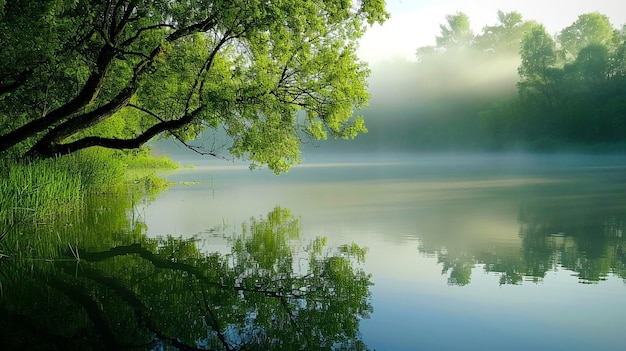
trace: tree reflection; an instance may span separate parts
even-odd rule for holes
[[[626,280],[626,243],[623,237],[626,220],[626,210],[619,201],[605,194],[580,197],[575,201],[559,198],[552,199],[543,197],[534,201],[527,201],[519,210],[518,217],[521,246],[519,252],[502,252],[492,247],[482,250],[463,251],[458,249],[454,251],[443,245],[431,246],[427,243],[421,243],[420,251],[435,255],[442,266],[442,274],[448,275],[448,284],[453,285],[465,285],[470,283],[472,272],[475,266],[482,266],[485,272],[498,274],[500,284],[520,284],[524,281],[541,282],[549,271],[567,270],[579,278],[579,282],[587,284],[606,280],[610,274]]]
[[[622,236],[626,215],[620,207],[613,207],[603,203],[590,202],[581,207],[577,202],[550,201],[543,201],[521,211],[519,219],[521,224],[520,235],[522,239],[524,256],[533,258],[538,274],[556,266],[575,272],[582,283],[592,283],[607,279],[608,274],[614,274],[622,278],[626,278],[624,268],[624,240]]]
[[[2,294],[0,299],[3,318],[0,322],[0,345],[2,349],[118,349],[241,350],[367,350],[359,335],[359,322],[371,314],[370,293],[370,276],[360,268],[366,251],[354,244],[331,248],[320,238],[302,246],[299,236],[300,222],[285,209],[276,208],[264,218],[250,220],[240,234],[227,239],[232,247],[229,253],[206,253],[201,251],[197,241],[171,238],[152,239],[141,236],[129,235],[118,244],[107,248],[90,245],[58,245],[58,255],[41,260],[25,256],[15,256],[2,262]],[[4,242],[4,252],[16,251]]]
[[[468,255],[461,254],[452,256],[448,253],[440,253],[437,261],[443,265],[442,274],[449,274],[448,280],[448,284],[453,285],[458,285],[462,286],[470,283],[472,269],[475,267],[475,262],[474,258]]]

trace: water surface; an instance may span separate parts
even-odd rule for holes
[[[251,172],[245,167],[214,162],[196,163],[195,169],[185,169],[169,175],[168,179],[179,184],[159,196],[148,205],[137,209],[147,225],[148,237],[169,233],[186,238],[205,238],[204,250],[229,250],[220,240],[210,238],[216,228],[234,228],[251,217],[267,214],[277,205],[301,217],[302,238],[324,237],[337,245],[353,242],[367,249],[364,271],[372,274],[372,315],[361,322],[360,331],[366,345],[375,350],[455,350],[482,349],[621,350],[626,348],[623,318],[626,314],[626,306],[623,302],[626,255],[622,234],[626,217],[626,159],[620,156],[530,155],[342,155],[310,160],[278,178],[266,171]]]
[[[364,350],[626,350],[624,333],[626,260],[623,235],[626,211],[626,158],[620,156],[380,154],[376,155],[333,155],[310,159],[278,178],[268,171],[249,171],[247,167],[213,160],[195,161],[196,166],[164,175],[176,185],[158,194],[115,194],[87,196],[84,207],[40,223],[24,223],[0,230],[0,349],[125,349],[129,350],[198,349],[231,350],[249,349]]]

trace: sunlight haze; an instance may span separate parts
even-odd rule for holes
[[[445,16],[458,12],[462,12],[468,15],[475,33],[479,33],[485,25],[492,25],[497,23],[497,10],[508,12],[515,11],[521,13],[525,20],[534,20],[545,25],[549,33],[555,33],[574,22],[580,14],[592,12],[597,12],[607,15],[614,26],[619,28],[626,23],[626,13],[623,1],[616,0],[580,1],[554,0],[547,1],[537,0],[518,1],[510,0],[494,0],[472,1],[453,0],[433,1],[389,0],[386,6],[392,17],[381,26],[376,25],[368,30],[362,40],[358,55],[364,60],[372,63],[399,57],[414,61],[416,48],[435,44],[435,38],[439,33],[439,25],[446,22]]]

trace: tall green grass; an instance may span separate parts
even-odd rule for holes
[[[2,195],[0,199],[0,216],[5,224],[13,224],[30,220],[37,221],[42,221],[45,217],[62,209],[69,209],[79,204],[82,197],[81,188],[81,178],[73,173],[63,171],[60,167],[61,165],[53,160],[22,163],[14,163],[4,162],[5,174],[0,181],[0,187]]]
[[[117,192],[125,189],[124,186],[126,167],[119,151],[100,148],[92,148],[70,155],[66,156],[71,165],[67,165],[63,168],[80,175],[82,182],[82,190],[87,193],[100,192]]]
[[[8,158],[0,159],[0,225],[12,225],[20,223],[48,223],[55,215],[70,212],[80,207],[84,196],[91,196],[98,193],[113,193],[129,191],[128,184],[134,188],[129,190],[134,193],[138,191],[148,194],[168,186],[165,180],[156,174],[157,170],[179,168],[178,164],[165,157],[154,158],[148,148],[129,151],[112,150],[100,148],[91,148],[73,154],[51,159],[18,162]]]
[[[148,146],[142,148],[123,152],[122,158],[124,163],[127,166],[126,175],[127,184],[131,185],[131,191],[134,195],[143,196],[152,199],[157,193],[171,185],[161,176],[156,172],[160,171],[178,169],[180,165],[165,156],[157,157],[153,156]]]
[[[121,152],[117,152],[121,157],[125,165],[130,169],[141,169],[146,170],[150,169],[157,170],[175,169],[180,167],[180,165],[172,160],[165,156],[156,157],[156,156],[152,154],[150,148],[146,147]]]
[[[121,159],[113,157],[113,152],[106,150],[91,149],[58,158],[23,162],[17,162],[6,159],[0,161],[1,170],[0,175],[0,223],[6,225],[28,222],[47,222],[56,214],[71,211],[80,206],[84,195],[93,192],[101,192],[114,191],[124,186],[124,176],[125,168]]]

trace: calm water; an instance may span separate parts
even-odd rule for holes
[[[353,242],[367,249],[364,270],[372,275],[371,300],[374,312],[360,323],[360,332],[366,345],[375,350],[456,350],[479,349],[626,350],[625,302],[626,252],[622,235],[626,218],[626,159],[619,157],[536,156],[514,155],[484,156],[383,155],[376,157],[339,157],[309,161],[278,178],[265,171],[250,172],[244,167],[228,167],[212,162],[168,175],[169,180],[181,184],[161,194],[150,204],[140,209],[150,237],[170,233],[178,236],[205,238],[204,250],[224,250],[218,239],[210,239],[213,228],[241,224],[250,218],[267,214],[277,205],[302,218],[302,238],[326,237],[336,245]]]
[[[162,193],[146,197],[99,196],[87,199],[86,209],[50,224],[10,229],[0,248],[11,259],[0,259],[1,348],[58,349],[90,349],[94,343],[109,348],[164,350],[167,345],[224,350],[250,349],[455,350],[626,350],[626,283],[626,244],[623,234],[626,217],[626,157],[495,155],[341,155],[309,160],[278,178],[266,170],[250,172],[246,167],[216,161],[194,162],[196,167],[165,174],[176,185]]]

